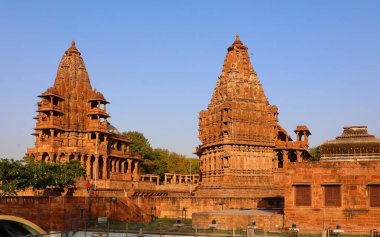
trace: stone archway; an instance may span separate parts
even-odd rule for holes
[[[48,232],[47,232],[37,225],[32,222],[20,217],[8,215],[0,215],[0,231],[2,234],[2,236],[17,236],[17,231],[19,234],[26,235],[39,235],[44,234],[47,236]]]

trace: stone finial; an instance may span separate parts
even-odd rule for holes
[[[236,34],[236,37],[234,42],[233,45],[238,45],[236,44],[242,45],[242,43],[239,37],[239,34]]]
[[[74,39],[71,44],[71,46],[65,53],[65,54],[70,56],[71,55],[75,54],[77,55],[81,55],[81,54],[76,47]]]

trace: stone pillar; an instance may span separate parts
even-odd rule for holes
[[[119,159],[115,161],[115,165],[116,169],[115,172],[118,173],[119,173],[120,168],[119,164],[120,166],[120,160]]]
[[[302,152],[300,151],[296,151],[297,161],[297,162],[301,162],[302,161],[302,157],[301,156]]]
[[[284,167],[288,164],[289,160],[289,151],[285,150],[282,151],[283,157],[283,167]]]
[[[125,165],[125,160],[122,160],[121,163],[121,173],[124,174],[125,172],[124,173]]]
[[[51,145],[53,148],[54,144],[54,130],[52,129],[50,129],[50,135],[49,139],[51,139]]]
[[[108,171],[107,166],[108,162],[107,161],[107,157],[105,156],[103,156],[103,165],[102,176],[103,174],[102,179],[107,179],[107,169]]]
[[[278,168],[278,155],[276,152],[276,157],[274,157],[273,162],[273,168]]]
[[[110,169],[109,167],[110,171],[110,172],[114,172],[114,165],[115,167],[114,163],[114,159],[110,158]]]
[[[308,143],[308,136],[306,131],[304,131],[304,142],[307,143]]]
[[[297,131],[296,133],[297,139],[297,141],[301,141],[301,137],[300,132]]]
[[[164,179],[164,185],[168,184],[167,183],[167,174],[165,174]]]
[[[89,155],[87,155],[86,166],[86,170],[87,178],[90,179],[91,179],[91,171],[92,173],[91,168],[91,156]]]
[[[98,155],[95,155],[95,158],[93,166],[93,175],[94,179],[97,178],[95,179],[99,179],[99,168],[98,163],[99,165],[98,161],[99,159]]]
[[[138,174],[139,166],[138,161],[134,161],[133,177],[133,181],[138,181]]]
[[[131,172],[132,172],[131,168],[132,164],[132,160],[129,159],[127,160],[128,164],[127,175],[127,179],[132,180]]]

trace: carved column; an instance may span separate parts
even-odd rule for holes
[[[304,131],[304,141],[307,145],[308,141],[308,136],[306,131]]]
[[[124,173],[125,165],[125,160],[122,160],[121,163],[121,173],[124,174],[125,172]]]
[[[99,165],[98,167],[99,161],[98,163],[99,159],[98,155],[95,155],[95,158],[93,166],[93,177],[97,179],[99,179]]]
[[[91,156],[87,155],[86,156],[87,160],[86,161],[86,170],[87,178],[90,179],[91,179],[91,171],[92,173],[91,168]]]
[[[116,169],[115,172],[118,173],[119,173],[120,167],[120,160],[119,159],[115,161],[115,165]]]
[[[138,172],[139,166],[138,161],[136,161],[134,162],[133,177],[133,181],[138,181]]]
[[[301,162],[302,161],[302,157],[301,156],[302,152],[300,151],[296,151],[297,161],[297,162]]]
[[[288,164],[289,160],[289,151],[285,150],[282,151],[283,157],[283,167],[284,167]]]
[[[273,162],[273,168],[278,168],[278,161],[279,163],[278,158],[278,153],[276,157],[274,157]]]
[[[111,166],[112,166],[111,170],[112,172],[116,172],[116,160],[113,158],[111,162]]]
[[[103,179],[107,179],[107,166],[108,162],[107,161],[107,157],[105,156],[103,156],[103,166],[102,177]]]
[[[132,172],[131,168],[132,164],[132,160],[128,159],[127,162],[128,162],[127,177],[128,180],[132,180],[131,172]]]

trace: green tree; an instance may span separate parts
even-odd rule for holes
[[[23,190],[30,187],[34,189],[44,189],[49,186],[52,186],[62,188],[75,186],[75,180],[81,177],[86,177],[86,171],[84,167],[82,167],[79,161],[72,161],[64,163],[48,163],[31,158],[23,161],[17,161],[6,159],[0,159],[0,178],[2,195],[16,195],[16,190]]]
[[[132,143],[130,147],[131,151],[135,153],[139,153],[144,159],[152,159],[152,152],[153,150],[148,139],[140,132],[136,131],[127,131],[129,132],[124,132],[123,135],[127,135],[132,141]]]
[[[190,160],[192,163],[192,173],[199,173],[199,160],[196,158],[188,158],[184,155],[179,154],[174,152],[170,152],[168,149],[160,148],[152,148],[149,141],[141,132],[132,131],[122,133],[128,136],[132,139],[131,151],[138,153],[144,158],[144,162],[141,166],[141,173],[148,174],[156,174],[160,176],[160,180],[164,179],[164,173],[170,173],[189,174],[190,170]]]
[[[312,156],[309,160],[310,161],[319,161],[321,157],[321,152],[320,154],[319,146],[315,147],[311,148],[310,147],[309,152]]]

